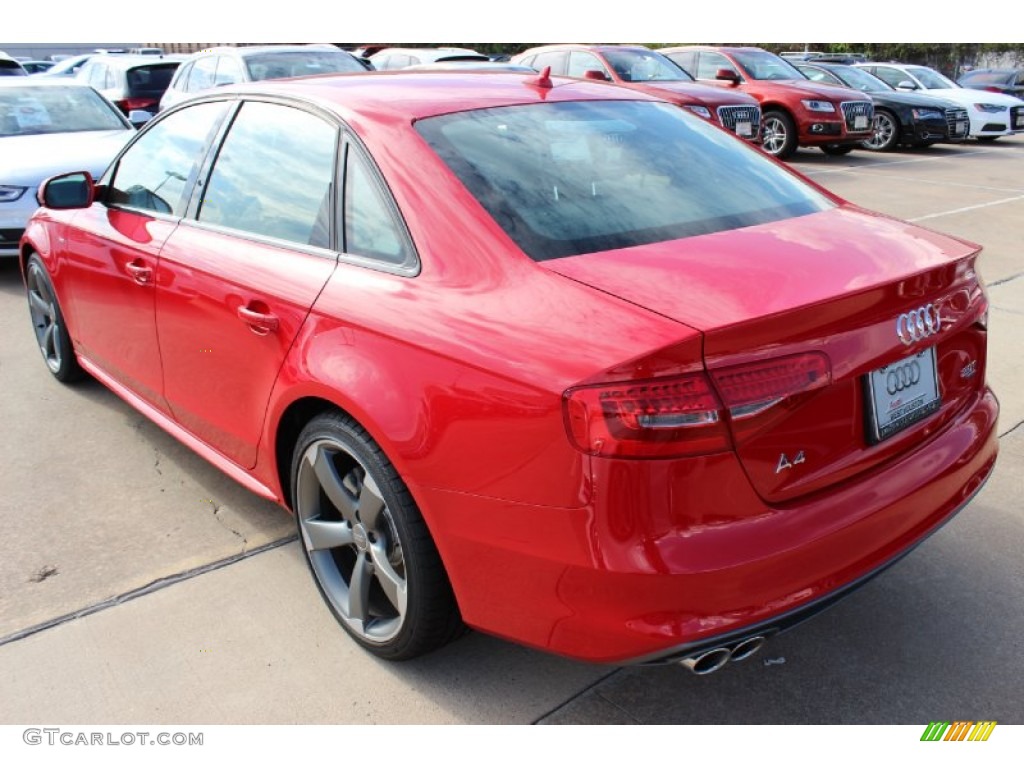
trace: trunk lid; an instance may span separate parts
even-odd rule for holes
[[[973,266],[979,247],[848,205],[832,210],[740,230],[545,262],[544,266],[565,276],[617,296],[703,332],[705,365],[710,372],[808,352],[824,352],[831,363],[831,385],[788,398],[762,413],[730,422],[735,449],[754,487],[767,501],[779,503],[825,488],[910,450],[932,435],[984,386],[985,332],[977,322],[988,305]],[[866,382],[871,371],[906,361],[934,348],[940,403],[936,412],[879,441],[875,438]],[[934,332],[905,344],[896,333],[900,316],[925,307],[932,307]]]

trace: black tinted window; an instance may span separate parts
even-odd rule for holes
[[[831,206],[827,199],[774,165],[768,158],[684,110],[654,102],[566,102],[490,109],[444,115],[419,121],[416,128],[503,229],[530,257],[540,260],[646,244],[754,225],[823,210]]]
[[[330,224],[333,218],[332,191],[335,174],[335,159],[338,143],[336,129],[321,118],[292,107],[249,101],[241,108],[228,133],[216,160],[198,215],[200,221],[306,245],[330,248]]]
[[[203,158],[202,151],[225,108],[224,103],[209,103],[194,106],[171,115],[154,125],[128,149],[117,164],[107,197],[110,204],[179,216],[183,214],[194,174]]]
[[[158,95],[163,93],[167,88],[177,68],[177,63],[166,63],[132,68],[127,71],[127,82],[130,95]]]

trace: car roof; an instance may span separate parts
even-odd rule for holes
[[[89,59],[90,64],[95,61],[107,64],[113,67],[126,70],[141,66],[151,66],[163,63],[175,63],[179,64],[187,57],[179,55],[162,55],[164,56],[133,54],[96,54]]]
[[[580,100],[661,101],[652,96],[608,83],[557,77],[550,78],[552,88],[539,86],[539,74],[510,72],[424,71],[395,71],[321,75],[284,81],[264,81],[220,87],[205,98],[211,99],[223,94],[266,95],[312,102],[348,120],[354,119],[362,123],[403,121],[407,122],[443,114],[511,105]]]

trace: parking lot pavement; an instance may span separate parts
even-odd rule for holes
[[[833,610],[768,644],[760,656],[700,679],[677,667],[617,669],[574,663],[473,633],[426,659],[400,664],[377,662],[350,643],[320,603],[292,536],[293,523],[285,513],[245,492],[95,383],[67,389],[52,381],[34,348],[16,265],[0,262],[0,419],[5,437],[0,446],[0,534],[5,542],[0,568],[0,722],[127,723],[397,722],[582,723],[927,722],[939,716],[1024,723],[1024,703],[1019,694],[1020,644],[1024,623],[1018,600],[1024,586],[1024,511],[1024,257],[1018,244],[1024,199],[1024,136],[996,142],[881,155],[858,152],[839,159],[801,150],[792,163],[805,174],[859,204],[985,244],[980,270],[991,289],[989,378],[1001,400],[1002,455],[990,483],[962,514],[895,567]]]

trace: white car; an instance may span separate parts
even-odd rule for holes
[[[443,48],[386,48],[368,57],[375,70],[386,71],[400,69],[422,64],[435,64],[441,62],[466,61],[485,62],[490,60],[488,56],[471,49],[451,47]]]
[[[136,131],[120,111],[88,85],[66,80],[49,81],[30,78],[0,78],[0,257],[16,256],[27,221],[37,208],[36,191],[42,181],[56,174],[83,169],[88,170],[98,179],[121,148]]]
[[[931,95],[952,101],[967,110],[970,121],[970,136],[983,141],[992,141],[1001,136],[1024,132],[1024,101],[1014,97],[987,91],[964,88],[932,69],[924,66],[874,62],[853,64],[853,66],[866,70],[898,90],[905,91],[925,91]]]

